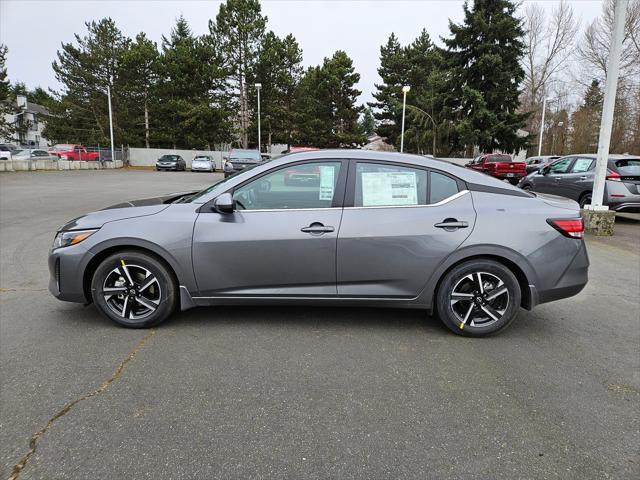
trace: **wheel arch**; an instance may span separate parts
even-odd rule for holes
[[[84,294],[88,302],[92,302],[91,284],[94,273],[103,260],[116,253],[122,251],[131,251],[148,255],[152,257],[157,261],[165,266],[175,281],[176,289],[180,289],[181,282],[175,262],[169,260],[170,256],[164,252],[164,254],[156,249],[145,245],[125,243],[121,244],[116,244],[104,245],[104,248],[94,251],[93,255],[85,267],[83,273],[83,280],[82,282]]]
[[[448,257],[438,268],[430,278],[421,295],[426,303],[430,305],[432,311],[434,308],[436,295],[442,281],[446,274],[459,264],[470,260],[487,259],[495,261],[507,267],[517,278],[521,291],[521,307],[530,310],[537,302],[535,295],[535,288],[530,287],[536,285],[537,281],[535,272],[526,259],[520,254],[505,247],[493,246],[484,246],[471,249],[458,250]]]

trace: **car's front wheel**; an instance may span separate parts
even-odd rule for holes
[[[505,328],[516,318],[521,302],[521,290],[517,279],[510,269],[498,262],[487,259],[476,259],[459,264],[449,271],[442,280],[436,296],[437,313],[445,325],[454,332],[461,335],[479,337],[494,333]]]
[[[584,209],[586,205],[590,205],[592,202],[592,193],[590,192],[586,192],[588,193],[583,194],[580,198],[579,204],[581,209]]]
[[[107,258],[99,265],[94,273],[91,285],[93,301],[103,315],[121,325],[132,328],[145,328],[157,325],[167,319],[175,309],[178,300],[176,283],[169,269],[161,262],[152,256],[141,252],[133,251],[122,251]]]

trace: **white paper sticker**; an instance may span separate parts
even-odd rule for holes
[[[334,183],[335,167],[333,166],[324,165],[319,167],[320,173],[319,200],[332,201],[334,194]]]
[[[410,205],[417,205],[417,181],[415,172],[362,172],[362,202],[363,206],[387,206]]]

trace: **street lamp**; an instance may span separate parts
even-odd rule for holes
[[[257,83],[256,82],[255,87],[257,91],[257,96],[258,118],[258,150],[261,151],[261,133],[260,102],[260,95],[261,87],[262,87],[261,83]]]
[[[547,101],[551,101],[553,99],[549,98],[544,98],[543,102],[543,106],[541,122],[540,128],[539,141],[538,156],[542,155],[541,154],[543,136],[544,122],[545,118],[546,106]]]
[[[407,94],[410,90],[410,86],[404,86],[402,87],[403,97],[402,122],[401,133],[401,145],[400,150],[401,154],[403,152],[404,140],[405,119],[406,101],[406,96]]]
[[[108,107],[109,116],[110,132],[111,154],[111,160],[115,162],[115,152],[114,143],[113,126],[112,111],[111,94],[110,85],[113,80],[113,76],[111,76],[107,85]]]

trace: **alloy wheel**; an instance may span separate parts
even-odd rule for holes
[[[474,327],[484,327],[500,321],[508,308],[510,299],[508,290],[503,280],[496,275],[491,273],[478,271],[467,275],[456,283],[450,296],[450,303],[453,311],[460,323],[458,327],[463,328],[467,325]]]
[[[159,281],[149,270],[141,266],[132,264],[126,264],[123,260],[121,265],[115,268],[108,273],[103,283],[102,292],[106,305],[115,314],[125,319],[136,320],[144,319],[156,311],[160,303],[162,294]]]

